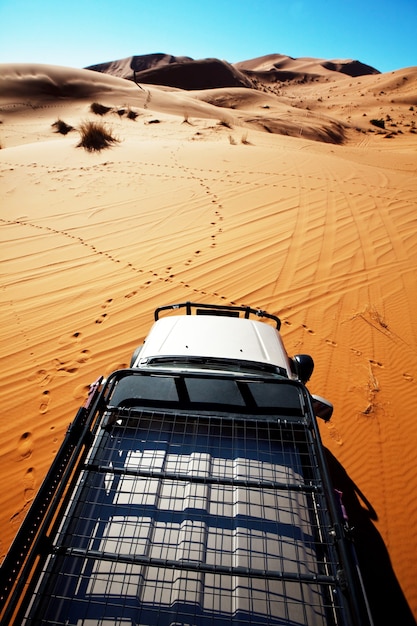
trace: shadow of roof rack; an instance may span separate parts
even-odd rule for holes
[[[193,309],[195,309],[194,314],[201,315],[211,315],[237,317],[241,317],[241,313],[244,318],[249,319],[251,315],[258,318],[264,318],[272,320],[275,324],[277,329],[280,330],[281,324],[281,320],[276,316],[260,309],[256,309],[246,306],[220,305],[196,303],[188,301],[186,302],[169,305],[165,305],[157,308],[154,313],[155,322],[160,318],[160,313],[164,311],[170,311],[185,308],[187,315],[193,315]]]

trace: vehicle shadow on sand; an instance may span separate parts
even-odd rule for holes
[[[349,519],[349,525],[354,528],[353,534],[357,556],[373,619],[375,626],[383,626],[387,624],[401,624],[401,626],[416,626],[415,620],[393,570],[387,550],[383,541],[373,522],[378,519],[377,513],[370,503],[348,475],[346,471],[329,450],[325,449],[326,458],[334,486],[343,492],[343,503],[347,511]]]

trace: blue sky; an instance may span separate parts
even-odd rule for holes
[[[356,59],[385,72],[417,65],[417,0],[348,0],[183,0],[54,0],[0,0],[0,63],[21,62],[47,63],[81,68],[89,65],[136,55],[160,52],[196,58],[216,57],[231,62],[242,61],[267,54],[278,53],[296,57]]]

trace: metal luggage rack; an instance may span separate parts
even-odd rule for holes
[[[256,625],[273,624],[360,624],[350,618],[350,605],[345,592],[350,580],[336,539],[342,537],[336,510],[323,471],[320,446],[313,423],[296,415],[284,416],[261,409],[259,416],[243,414],[240,404],[234,412],[230,404],[216,415],[203,415],[177,406],[152,406],[152,388],[148,400],[133,397],[133,405],[126,396],[135,388],[139,397],[151,379],[149,375],[125,369],[110,376],[87,416],[83,414],[84,441],[78,462],[71,470],[71,481],[62,490],[62,498],[39,542],[25,600],[17,611],[18,624],[106,624],[238,623]],[[277,381],[278,398],[287,397],[287,411],[295,406],[295,398],[303,398],[301,384]],[[179,389],[178,376],[166,377],[151,377],[172,403],[172,388]],[[215,376],[216,381],[230,378]]]
[[[193,314],[202,315],[212,315],[223,316],[240,317],[242,313],[244,318],[248,319],[251,315],[257,318],[262,318],[272,320],[279,331],[281,324],[281,320],[277,316],[260,309],[256,309],[248,306],[228,305],[217,305],[201,303],[188,302],[162,306],[156,309],[154,313],[154,318],[156,322],[160,317],[161,312],[171,311],[176,311],[185,308],[187,316]]]

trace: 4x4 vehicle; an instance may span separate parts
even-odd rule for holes
[[[155,322],[144,344],[134,352],[130,368],[117,371],[93,384],[85,407],[81,407],[42,486],[3,564],[0,594],[2,624],[36,625],[213,624],[364,626],[372,624],[340,498],[330,481],[316,418],[330,419],[332,406],[322,398],[311,396],[305,385],[313,370],[313,360],[305,354],[289,358],[280,337],[280,318],[252,308],[188,303],[161,307],[155,311]]]

